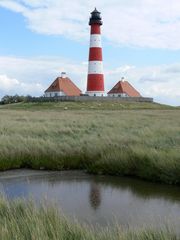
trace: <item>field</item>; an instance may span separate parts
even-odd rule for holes
[[[9,202],[1,196],[0,199],[0,239],[7,240],[18,239],[25,240],[29,239],[40,240],[86,240],[110,240],[108,239],[115,240],[179,240],[178,236],[170,230],[167,226],[160,230],[151,229],[131,230],[123,230],[117,226],[113,228],[99,229],[98,231],[92,228],[86,226],[82,226],[76,222],[72,223],[68,220],[53,207],[43,203],[38,208],[32,201],[26,202],[21,200],[17,200],[13,202]]]
[[[180,184],[180,109],[158,104],[152,103],[89,102],[85,103],[58,102],[56,103],[23,103],[0,106],[0,170],[29,167],[35,169],[49,169],[54,170],[77,169],[83,169],[91,173],[98,174],[123,175],[133,176],[148,180],[174,184]]]

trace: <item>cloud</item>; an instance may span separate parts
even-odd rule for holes
[[[39,93],[43,91],[43,87],[41,84],[37,83],[26,83],[22,81],[20,81],[14,78],[10,78],[6,75],[0,75],[0,93],[3,95],[13,95],[17,94],[22,95],[30,95],[35,96],[39,94]]]
[[[135,66],[125,65],[118,67],[117,68],[112,70],[106,71],[106,74],[111,75],[109,74],[114,74],[112,75],[117,74],[125,74],[131,70],[135,68]]]
[[[0,99],[3,95],[10,94],[25,94],[23,95],[29,94],[34,96],[38,96],[42,95],[51,82],[64,71],[67,72],[68,76],[73,79],[76,84],[84,90],[86,86],[86,78],[87,66],[82,63],[75,63],[68,60],[55,57],[42,58],[38,57],[32,58],[26,58],[6,57],[0,56]]]
[[[142,0],[111,0],[95,0],[88,1],[80,0],[69,1],[57,0],[0,0],[0,6],[22,14],[27,21],[28,28],[38,33],[50,35],[62,35],[68,38],[75,39],[79,41],[83,41],[88,38],[89,30],[87,23],[89,17],[89,13],[96,5],[102,13],[104,25],[103,28],[103,36],[113,44],[124,46],[141,47],[176,50],[180,48],[180,0]]]
[[[111,89],[111,87],[115,85],[117,81],[121,79],[121,77],[125,77],[143,96],[153,97],[156,102],[165,103],[173,105],[180,105],[180,78],[179,76],[180,64],[171,64],[169,65],[164,65],[144,67],[128,66],[121,66],[117,68],[106,71],[106,85],[107,89]],[[126,72],[122,70],[127,69]],[[171,69],[173,71],[168,71]]]
[[[7,0],[0,0],[0,6],[4,7],[10,10],[20,13],[24,13],[26,12],[26,8],[22,5],[15,1]]]
[[[180,64],[174,64],[172,65],[167,67],[164,72],[166,74],[170,74],[168,73],[173,74],[180,74]]]
[[[0,57],[0,97],[7,94],[22,94],[24,95],[29,94],[35,96],[39,96],[43,94],[46,89],[52,82],[63,71],[67,72],[67,74],[78,87],[84,92],[86,91],[87,75],[87,69],[88,67],[86,62],[75,63],[67,59],[63,59],[55,57],[41,58],[27,58],[5,57]],[[105,68],[105,85],[106,91],[110,90],[123,76],[144,96],[153,97],[155,101],[175,105],[180,105],[180,76],[179,78],[180,62],[175,64],[144,67],[139,67],[128,65],[120,66],[113,69]]]
[[[0,80],[1,90],[8,91],[13,89],[15,85],[16,87],[19,83],[20,82],[16,79],[10,79],[5,75],[0,75]]]

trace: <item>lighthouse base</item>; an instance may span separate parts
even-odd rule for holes
[[[88,91],[85,93],[89,96],[93,97],[94,96],[101,97],[105,96],[105,95],[104,91]]]

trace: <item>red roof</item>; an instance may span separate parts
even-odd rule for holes
[[[63,92],[67,95],[65,96],[80,96],[81,92],[81,91],[70,79],[66,77],[66,78],[59,77],[55,79],[55,80],[45,92],[58,92],[62,91]]]
[[[123,93],[128,95],[130,97],[141,97],[140,93],[127,81],[120,81],[107,93],[110,94],[123,94]]]

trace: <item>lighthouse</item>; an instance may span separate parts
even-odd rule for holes
[[[98,12],[96,8],[95,9],[91,14],[91,16],[89,22],[90,27],[91,26],[90,35],[90,39],[89,60],[88,71],[87,84],[87,90],[86,94],[90,96],[104,96],[104,80],[103,67],[102,54],[101,35],[101,31],[102,19],[99,10]]]

